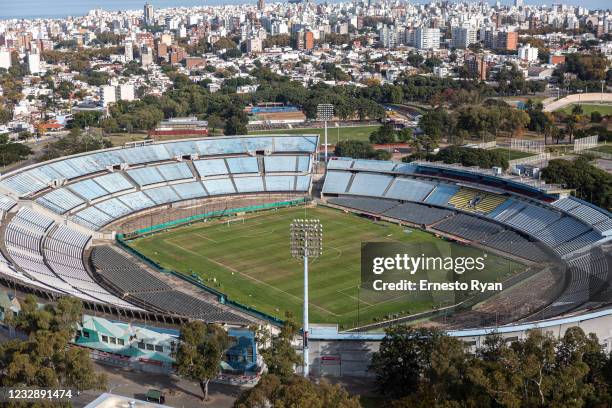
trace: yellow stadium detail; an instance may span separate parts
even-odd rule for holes
[[[451,197],[448,203],[459,209],[472,212],[488,213],[492,211],[506,200],[504,197],[494,194],[486,193],[476,190],[465,188],[461,188],[455,195]]]

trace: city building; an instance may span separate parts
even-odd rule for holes
[[[452,30],[452,47],[459,49],[464,49],[477,42],[477,30],[472,27],[454,27]]]
[[[173,118],[162,121],[154,130],[150,132],[150,136],[154,137],[175,136],[204,136],[208,135],[208,122],[206,121],[198,120],[197,117],[182,117],[178,118]]]
[[[247,40],[247,52],[250,53],[257,53],[262,52],[263,49],[262,42],[261,38],[257,37],[252,37]]]
[[[435,50],[440,48],[440,32],[439,28],[421,28],[421,27],[416,30],[415,36],[416,48],[421,49],[430,49]]]
[[[124,43],[124,53],[125,61],[128,62],[132,62],[134,58],[133,45],[131,41],[128,41]]]
[[[486,80],[487,76],[488,67],[483,55],[470,55],[466,60],[466,65],[468,70],[472,76],[481,80]]]
[[[144,21],[146,25],[153,25],[155,24],[154,11],[154,6],[148,3],[146,3],[144,7]]]
[[[526,44],[525,46],[521,46],[518,50],[518,54],[520,59],[528,62],[534,62],[538,61],[538,48],[533,47],[532,48],[530,44]]]
[[[497,34],[496,44],[496,48],[501,50],[505,50],[509,51],[517,49],[518,41],[518,32],[514,31],[499,31]]]
[[[0,68],[3,68],[8,70],[11,66],[11,54],[9,50],[0,48]]]
[[[38,51],[38,50],[35,49],[28,53],[28,65],[29,73],[33,75],[37,74],[42,72],[40,55]]]

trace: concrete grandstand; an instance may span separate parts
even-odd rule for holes
[[[610,258],[607,246],[612,236],[612,213],[572,197],[562,187],[500,174],[487,170],[424,162],[404,163],[336,158],[329,161],[320,197],[312,192],[313,172],[318,136],[255,136],[238,136],[149,143],[86,153],[37,164],[3,175],[0,179],[1,240],[0,277],[4,285],[51,299],[61,296],[78,296],[89,309],[122,317],[145,319],[172,324],[193,318],[243,327],[260,318],[227,305],[215,294],[195,291],[168,278],[151,273],[142,261],[112,245],[115,236],[127,220],[155,212],[178,214],[182,208],[222,199],[234,203],[266,195],[273,201],[283,197],[309,197],[331,206],[390,221],[414,226],[475,246],[481,246],[535,265],[551,265],[546,288],[533,285],[531,295],[539,301],[521,309],[516,303],[526,304],[520,296],[511,296],[506,307],[514,312],[496,322],[522,330],[520,325],[553,320],[569,313],[574,315],[597,309],[604,312],[610,303]],[[373,342],[380,340],[357,331],[346,333],[315,331],[314,341],[330,342],[343,340]],[[444,328],[469,329],[474,321],[459,315]]]

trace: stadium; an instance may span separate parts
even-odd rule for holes
[[[32,293],[49,302],[63,296],[77,296],[95,316],[122,321],[141,321],[173,328],[190,318],[219,323],[236,330],[256,324],[278,326],[288,317],[301,321],[302,266],[290,257],[289,225],[294,218],[317,218],[324,225],[323,255],[312,263],[310,294],[314,373],[342,375],[343,370],[366,375],[367,359],[384,334],[381,329],[397,323],[417,323],[439,327],[474,344],[493,329],[512,339],[535,327],[561,331],[570,324],[591,324],[608,348],[610,336],[602,321],[611,317],[609,238],[612,234],[611,213],[575,198],[565,188],[490,170],[427,162],[400,163],[332,157],[327,166],[317,161],[318,136],[277,135],[273,136],[235,136],[139,143],[71,156],[33,165],[2,175],[0,180],[1,238],[0,277],[4,286],[18,293]],[[504,282],[503,292],[490,294],[469,293],[460,298],[435,295],[379,297],[360,288],[360,243],[370,241],[418,245],[440,254],[487,257],[489,267],[481,273],[491,282]]]

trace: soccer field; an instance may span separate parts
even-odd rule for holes
[[[361,280],[360,269],[360,250],[362,242],[431,243],[440,248],[441,253],[450,251],[463,256],[483,256],[482,250],[447,242],[428,233],[387,223],[379,223],[334,209],[319,207],[295,207],[250,214],[244,221],[200,223],[130,241],[131,246],[163,266],[189,275],[195,272],[205,284],[227,294],[229,298],[280,318],[285,318],[287,313],[298,321],[302,318],[303,274],[302,264],[291,257],[289,249],[289,225],[294,218],[318,218],[324,227],[324,252],[322,257],[310,263],[310,321],[314,323],[338,323],[343,329],[380,320],[388,316],[411,314],[430,310],[447,302],[439,295],[429,293],[417,295],[405,292],[384,296],[358,289]],[[487,269],[478,273],[479,280],[500,281],[524,268],[521,264],[487,253]],[[463,277],[469,278],[468,272]]]
[[[369,141],[369,135],[380,127],[376,125],[372,126],[350,126],[342,127],[328,126],[328,143],[334,145],[341,141],[350,140]],[[281,129],[277,130],[255,131],[249,132],[249,135],[284,134],[320,134],[320,143],[323,144],[324,132],[324,128],[306,128],[304,129]]]

